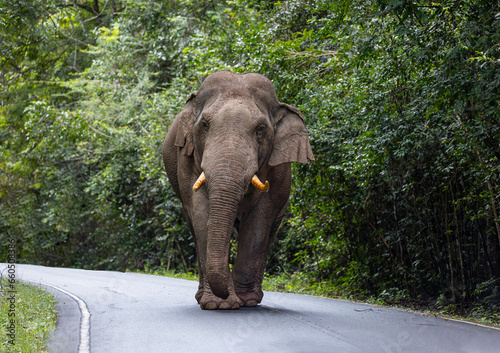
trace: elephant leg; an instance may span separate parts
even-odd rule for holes
[[[197,257],[198,270],[199,278],[199,285],[198,290],[195,296],[195,298],[199,304],[204,291],[205,275],[205,266],[202,266],[203,263],[205,263],[205,256],[202,255],[201,251],[203,243],[200,238],[196,236],[195,229],[193,225],[189,216],[187,216],[188,212],[184,209],[184,217],[188,225],[192,235],[194,238],[195,246]],[[206,244],[205,247],[206,249]]]
[[[280,185],[280,187],[271,188],[268,193],[265,193],[255,207],[251,207],[249,212],[245,213],[240,220],[238,236],[238,254],[233,269],[233,278],[235,290],[237,294],[243,302],[243,306],[254,306],[261,302],[263,296],[262,287],[262,282],[266,266],[267,257],[283,218],[286,212],[291,186],[291,171],[290,164],[283,164],[276,167],[268,175],[269,185]]]
[[[262,283],[268,254],[284,215],[286,208],[286,203],[280,211],[270,215],[268,207],[258,207],[255,209],[241,221],[238,236],[238,252],[233,269],[233,280],[236,293],[243,302],[243,306],[254,306],[261,302],[263,296],[262,287]]]
[[[199,286],[195,297],[202,309],[238,309],[243,303],[236,294],[231,281],[228,296],[225,300],[214,295],[211,290],[206,276],[207,252],[207,225],[208,219],[207,204],[206,197],[200,192],[193,195],[191,207],[185,209],[187,222],[195,239],[195,243],[197,255],[199,276]]]

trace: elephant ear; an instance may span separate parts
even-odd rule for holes
[[[185,108],[180,112],[176,118],[179,122],[179,127],[177,130],[174,143],[174,146],[182,149],[184,155],[189,156],[193,154],[194,147],[193,140],[194,109],[194,102],[196,97],[196,93],[192,93],[189,97],[186,102]]]
[[[307,132],[302,114],[299,110],[285,103],[279,103],[279,107],[274,115],[276,125],[273,149],[268,162],[270,166],[275,166],[283,163],[294,162],[306,163],[315,159],[314,158],[310,145]]]

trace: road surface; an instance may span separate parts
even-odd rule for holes
[[[59,301],[59,324],[50,341],[50,353],[173,352],[287,352],[392,353],[407,352],[500,353],[500,330],[468,323],[427,316],[412,312],[372,305],[301,295],[266,292],[262,304],[254,308],[243,308],[233,311],[201,311],[194,298],[197,287],[197,282],[142,274],[84,270],[26,265],[16,265],[16,279],[44,285]],[[0,270],[6,267],[2,264]]]

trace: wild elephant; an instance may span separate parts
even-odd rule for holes
[[[174,120],[163,143],[163,158],[168,177],[173,188],[182,202],[185,218],[195,239],[199,270],[199,290],[195,296],[202,309],[236,309],[242,306],[254,306],[261,302],[263,295],[261,288],[268,252],[285,213],[291,188],[291,162],[305,163],[314,159],[303,118],[299,110],[278,100],[272,83],[263,75],[251,73],[241,75],[225,71],[211,73],[203,82],[198,91],[189,97],[184,108]],[[231,272],[228,264],[231,234],[236,226],[238,245],[237,256]]]

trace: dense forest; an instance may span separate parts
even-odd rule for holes
[[[161,162],[161,146],[166,130],[189,96],[209,73],[219,70],[262,73],[272,80],[280,100],[298,107],[305,117],[316,162],[293,166],[294,182],[287,215],[269,259],[269,274],[305,274],[318,283],[329,283],[343,292],[396,300],[440,301],[445,304],[500,303],[500,2],[477,0],[408,1],[404,0],[293,0],[287,1],[209,0],[0,0],[0,256],[6,259],[8,241],[16,241],[18,262],[97,269],[129,270],[160,268],[187,272],[196,268],[194,243],[182,218],[181,206],[170,187]]]

